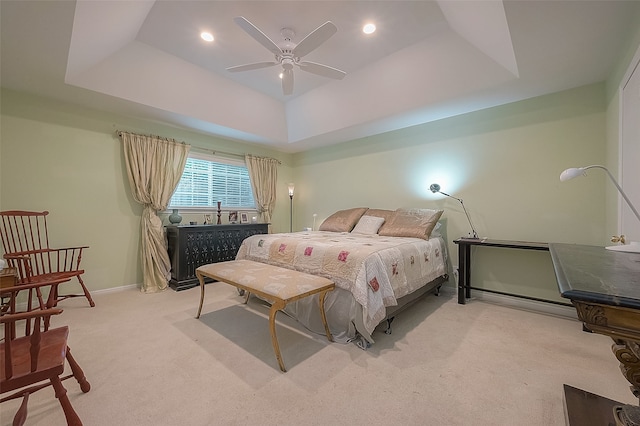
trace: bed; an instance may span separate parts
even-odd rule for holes
[[[335,340],[343,343],[354,342],[364,349],[374,342],[371,334],[381,322],[388,321],[401,309],[429,292],[437,291],[447,279],[447,255],[441,220],[442,210],[418,209],[381,210],[364,208],[340,210],[325,220],[316,231],[310,231],[250,236],[243,241],[236,258],[261,262],[328,278],[335,282],[337,288],[326,296],[325,309],[330,328]],[[317,297],[309,297],[288,305],[286,312],[313,332],[324,334],[324,328],[319,318]]]

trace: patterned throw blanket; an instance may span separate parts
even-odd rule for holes
[[[385,318],[385,307],[396,305],[396,299],[414,291],[436,278],[446,273],[446,261],[443,249],[444,243],[441,238],[432,238],[428,241],[416,238],[384,237],[371,235],[316,231],[281,234],[255,235],[244,240],[235,259],[247,259],[270,264],[328,278],[338,286],[352,293],[355,299],[363,308],[363,320],[365,327],[369,333]]]

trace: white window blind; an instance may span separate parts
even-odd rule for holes
[[[169,208],[217,208],[217,202],[221,201],[222,208],[255,209],[255,205],[248,171],[243,162],[230,160],[191,152],[187,160],[183,174],[177,188],[170,201]]]

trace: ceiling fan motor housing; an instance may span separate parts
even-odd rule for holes
[[[288,28],[284,28],[281,30],[281,34],[284,40],[285,41],[281,43],[277,46],[282,50],[283,56],[282,54],[283,58],[292,57],[292,51],[297,45],[291,41],[295,35],[294,31]]]
[[[312,62],[301,62],[299,59],[317,48],[336,32],[338,28],[329,20],[317,28],[308,35],[297,45],[291,41],[296,32],[289,28],[282,28],[280,33],[284,40],[281,44],[276,44],[258,28],[241,15],[233,20],[253,38],[275,55],[276,62],[260,62],[227,68],[230,72],[247,71],[280,64],[284,70],[281,76],[284,95],[290,95],[293,90],[293,83],[294,79],[293,72],[294,65],[307,72],[334,79],[342,79],[346,74],[345,72],[329,66]]]

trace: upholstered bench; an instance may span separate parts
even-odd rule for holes
[[[205,277],[232,285],[245,292],[245,304],[251,292],[272,304],[269,317],[269,322],[273,348],[281,370],[286,372],[276,335],[275,324],[276,313],[284,308],[288,303],[319,293],[320,312],[328,341],[334,341],[328,326],[324,309],[324,302],[327,292],[333,290],[335,284],[329,279],[267,264],[246,260],[236,260],[205,265],[196,268],[196,274],[200,283],[201,293],[200,302],[196,318],[200,317],[205,294]]]

